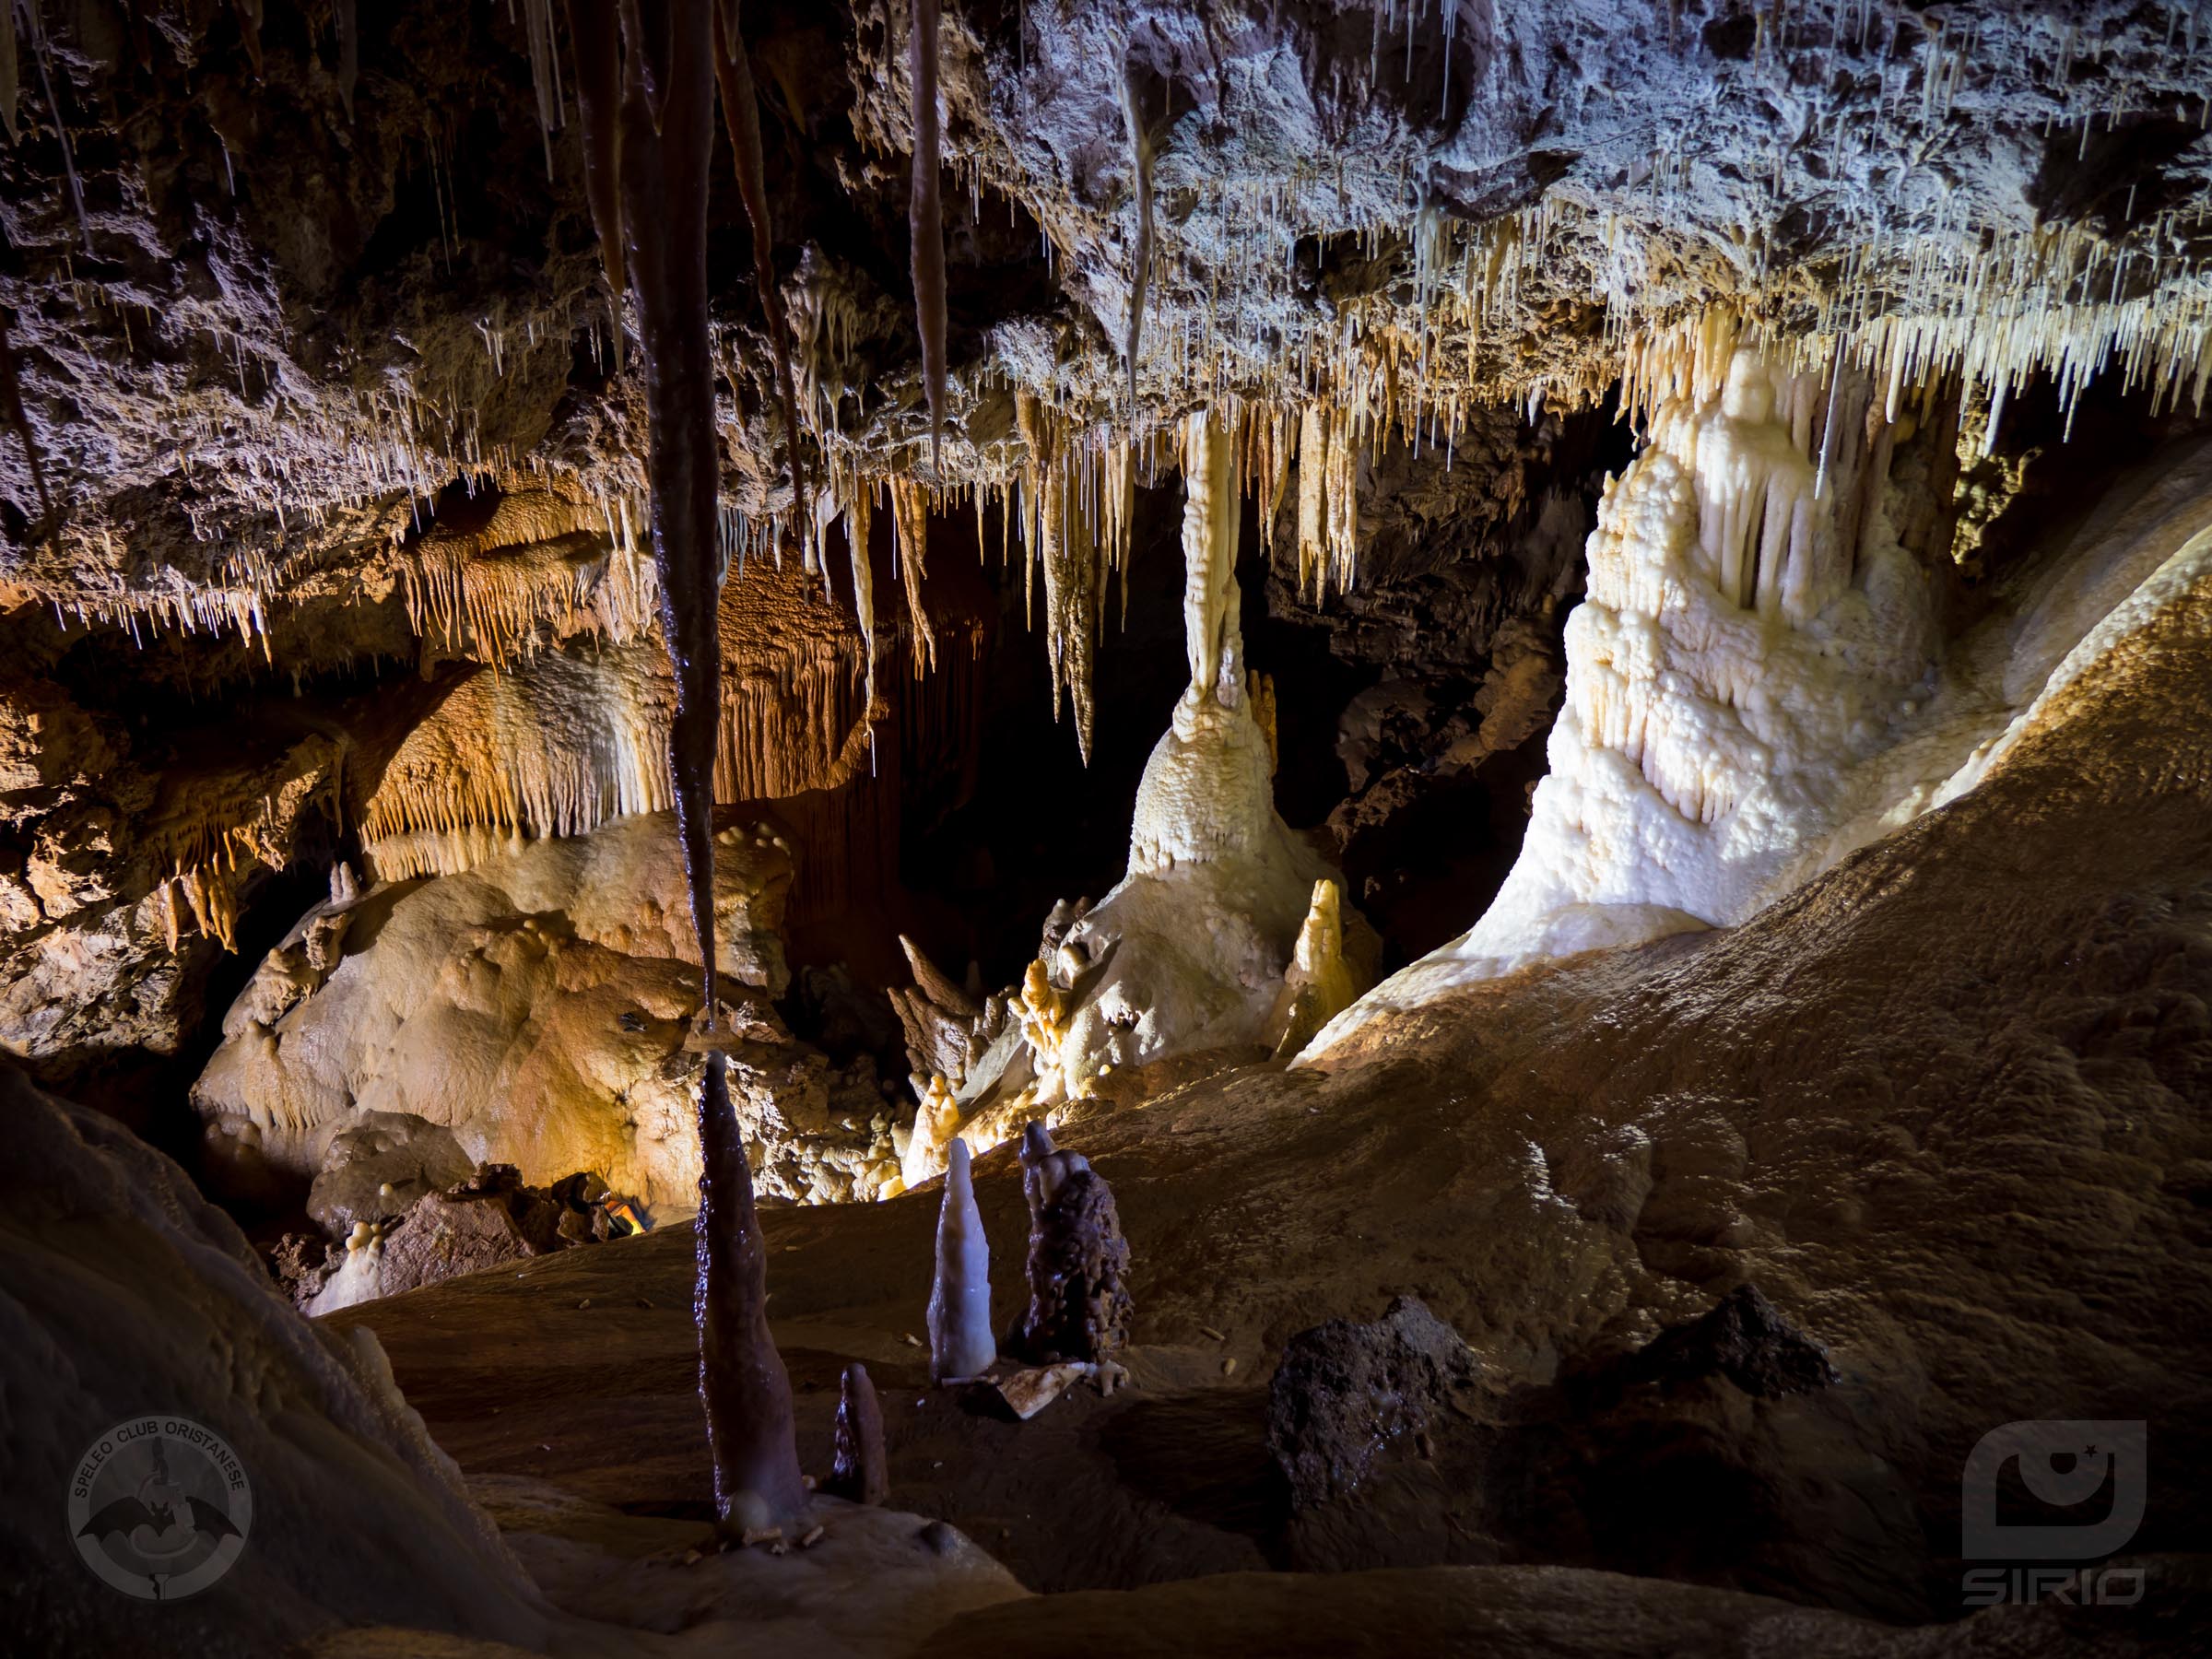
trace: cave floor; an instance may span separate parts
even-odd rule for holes
[[[2212,1447],[2212,736],[2193,690],[2212,669],[2212,596],[2093,668],[1977,790],[1864,851],[1742,927],[1567,962],[1372,1022],[1317,1069],[1246,1066],[1185,1084],[1063,1133],[1114,1186],[1132,1252],[1132,1386],[1110,1400],[1079,1387],[1023,1425],[924,1381],[935,1192],[872,1206],[764,1211],[774,1328],[795,1384],[802,1463],[824,1473],[841,1365],[865,1359],[883,1400],[895,1506],[950,1521],[1035,1591],[1116,1589],[1243,1570],[1546,1560],[1704,1583],[1907,1623],[1957,1614],[1959,1469],[1977,1440],[2007,1420],[2048,1416],[2147,1418],[2159,1467],[2134,1549],[2197,1554],[2212,1535],[2202,1470]],[[694,1382],[689,1230],[679,1228],[447,1283],[333,1316],[377,1331],[410,1402],[474,1480],[536,1479],[631,1515],[704,1526],[708,1465]],[[1292,1521],[1264,1441],[1267,1379],[1287,1338],[1332,1316],[1371,1321],[1406,1292],[1454,1324],[1483,1367],[1490,1448],[1531,1428],[1529,1405],[1559,1377],[1699,1314],[1747,1279],[1829,1349],[1841,1380],[1809,1395],[1664,1402],[1665,1455],[1587,1456],[1579,1518],[1470,1482],[1475,1464],[1394,1447],[1359,1500]],[[1014,1313],[1026,1218],[1010,1147],[977,1161],[1000,1326]],[[1576,1424],[1540,1425],[1574,1461]]]

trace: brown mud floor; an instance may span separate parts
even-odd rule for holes
[[[1247,1570],[1548,1561],[1673,1577],[1910,1622],[1957,1613],[1959,1469],[1982,1434],[2016,1418],[2147,1418],[2155,1475],[2136,1551],[2205,1552],[2212,1510],[2197,1477],[2212,1450],[2212,598],[2201,592],[2086,675],[1977,791],[1866,850],[1745,926],[1520,975],[1370,1026],[1322,1069],[1231,1068],[1063,1133],[1114,1185],[1134,1258],[1132,1385],[1109,1400],[1081,1387],[1022,1425],[973,1392],[929,1389],[923,1339],[936,1198],[928,1191],[877,1206],[766,1211],[774,1328],[797,1391],[802,1463],[826,1473],[839,1368],[865,1359],[883,1398],[894,1506],[949,1520],[1037,1591],[1110,1589]],[[635,1515],[706,1520],[709,1469],[695,1385],[689,1230],[676,1229],[448,1283],[334,1317],[377,1331],[410,1402],[470,1475],[528,1475]],[[1464,1335],[1484,1368],[1483,1402],[1429,1450],[1393,1445],[1359,1495],[1296,1518],[1264,1443],[1268,1381],[1286,1338],[1329,1317],[1371,1320],[1401,1293],[1418,1294]],[[1840,1382],[1775,1402],[1703,1385],[1606,1430],[1559,1411],[1554,1380],[1639,1346],[1748,1278],[1830,1351]],[[1001,1327],[1016,1311],[1026,1219],[1009,1148],[977,1164]]]

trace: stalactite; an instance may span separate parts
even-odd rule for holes
[[[753,238],[756,276],[769,326],[785,429],[786,453],[800,524],[812,525],[814,512],[811,488],[801,451],[790,330],[773,264],[773,229],[766,190],[762,140],[749,55],[740,34],[737,0],[717,0],[715,7],[716,66],[725,126],[733,152],[739,188]]]
[[[1018,426],[1028,453],[1024,488],[1034,519],[1035,554],[1043,576],[1048,658],[1051,671],[1053,712],[1058,721],[1064,686],[1074,713],[1080,755],[1087,765],[1091,754],[1095,719],[1095,655],[1103,600],[1104,565],[1100,555],[1096,519],[1085,503],[1090,495],[1079,466],[1089,453],[1070,456],[1045,406],[1025,393],[1017,395]]]
[[[41,91],[52,115],[62,155],[66,183],[88,255],[94,253],[91,227],[84,200],[81,179],[76,167],[73,146],[54,88],[51,60],[52,54],[39,4],[31,4],[24,9],[23,16],[28,24],[35,67],[39,74]],[[255,31],[249,36],[257,77],[259,73],[258,37],[259,0],[253,0]]]
[[[1241,684],[1221,670],[1241,654],[1241,633],[1234,606],[1240,500],[1236,482],[1234,433],[1217,413],[1208,409],[1187,418],[1182,431],[1186,499],[1182,535],[1185,561],[1184,609],[1187,655],[1192,677],[1185,700],[1211,699],[1233,684],[1223,701],[1235,701]]]
[[[1326,580],[1328,538],[1327,495],[1328,415],[1321,404],[1308,404],[1301,414],[1299,453],[1299,488],[1296,554],[1300,592],[1317,603],[1324,597]]]
[[[621,97],[620,31],[613,0],[565,0],[575,68],[586,194],[610,288],[618,307],[628,288],[624,267],[620,150],[622,129],[618,112]],[[620,335],[618,316],[614,334]]]
[[[1127,426],[1134,430],[1137,411],[1136,383],[1145,303],[1154,241],[1152,154],[1150,140],[1140,115],[1135,66],[1125,54],[1118,89],[1131,147],[1137,226],[1132,258],[1131,292],[1125,349],[1128,399]]]
[[[538,648],[543,631],[558,639],[586,631],[622,643],[648,628],[658,598],[650,568],[638,569],[635,549],[619,538],[603,544],[604,511],[598,504],[546,489],[526,488],[501,493],[489,521],[477,530],[451,535],[438,525],[401,567],[409,619],[416,631],[450,654],[467,654],[496,665]]]
[[[0,17],[0,124],[4,124],[10,145],[19,143],[18,109],[19,73],[13,3],[6,5],[4,17]]]
[[[333,0],[338,48],[337,83],[347,123],[350,126],[355,122],[355,100],[359,75],[359,47],[357,0]]]
[[[871,485],[856,481],[852,487],[845,506],[845,524],[857,622],[863,638],[865,655],[865,706],[873,712],[877,699],[876,687],[877,648],[872,561],[870,556],[870,540],[872,528]]]
[[[942,478],[942,441],[947,394],[947,279],[940,186],[941,147],[938,108],[940,0],[910,0],[910,73],[912,100],[913,148],[910,217],[912,276],[916,298],[917,322],[931,426],[933,465]]]
[[[254,78],[260,80],[265,79],[264,60],[260,36],[264,19],[264,0],[234,0],[234,7],[238,15],[241,37]]]
[[[894,530],[900,570],[912,629],[912,669],[916,677],[936,666],[936,639],[924,603],[923,589],[929,504],[926,488],[912,478],[895,477],[891,482]]]
[[[562,101],[550,0],[522,0],[526,43],[549,182],[554,179],[553,135],[562,124]]]
[[[648,476],[665,634],[677,681],[670,766],[702,971],[702,1023],[711,1035],[718,1023],[713,894],[712,781],[720,700],[715,495],[718,460],[707,288],[706,213],[712,147],[711,17],[705,7],[656,0],[622,0],[626,59],[620,110],[622,192],[627,264],[637,295],[651,444]],[[698,1109],[701,1158],[694,1307],[700,1329],[700,1375],[721,1528],[738,1539],[776,1533],[800,1521],[808,1506],[797,1462],[789,1381],[767,1326],[764,1252],[742,1135],[729,1096],[724,1054],[708,1053]]]
[[[41,503],[43,530],[50,542],[59,535],[59,521],[47,481],[41,453],[22,402],[18,370],[6,319],[0,312],[0,416],[22,443]]]

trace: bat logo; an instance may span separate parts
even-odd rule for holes
[[[144,1599],[172,1601],[198,1593],[224,1575],[243,1551],[252,1518],[252,1494],[242,1466],[226,1441],[202,1425],[178,1417],[149,1417],[119,1422],[92,1444],[80,1461],[69,1489],[68,1524],[79,1555],[97,1574],[116,1588]]]

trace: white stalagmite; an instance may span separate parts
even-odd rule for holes
[[[1842,399],[1822,397],[1821,376],[1795,376],[1755,350],[1720,346],[1680,376],[1681,392],[1657,408],[1647,450],[1606,490],[1590,544],[1587,597],[1567,624],[1568,688],[1520,859],[1487,914],[1462,939],[1404,971],[1324,1031],[1316,1049],[1341,1035],[1371,1007],[1555,956],[1739,921],[1756,910],[1801,849],[1826,828],[1849,770],[1886,742],[1889,718],[1930,673],[1937,646],[1925,576],[1894,541],[1879,508],[1880,478],[1838,465],[1815,496],[1820,451],[1807,416],[1829,409],[1856,463],[1866,429],[1886,456],[1879,419],[1866,423],[1866,383],[1847,378]],[[1874,512],[1858,512],[1862,484],[1873,496]]]
[[[1722,329],[1708,335],[1665,366],[1648,448],[1606,491],[1588,547],[1589,593],[1566,627],[1567,691],[1519,860],[1488,912],[1466,935],[1394,975],[1331,1022],[1300,1057],[1316,1061],[1373,1017],[1540,960],[1741,922],[1882,833],[1971,785],[2073,649],[2165,563],[2210,540],[2212,447],[2186,465],[2126,484],[2077,536],[1997,593],[1991,615],[1946,650],[1924,571],[1898,543],[1885,478],[1894,441],[1883,386],[1846,366],[1839,385],[1819,374],[1795,374]]]
[[[935,1278],[927,1313],[932,1379],[938,1382],[980,1377],[996,1361],[996,1341],[991,1326],[988,1244],[972,1187],[970,1151],[965,1142],[956,1138],[951,1144],[936,1236]]]
[[[1193,418],[1185,429],[1184,614],[1191,679],[1147,766],[1137,792],[1125,878],[1070,929],[1050,959],[1032,963],[1018,1000],[1025,1063],[1014,1071],[978,1065],[959,1092],[966,1124],[1018,1127],[1017,1105],[1053,1104],[1088,1093],[1105,1073],[1207,1047],[1260,1046],[1277,1040],[1270,1028],[1317,885],[1333,881],[1331,870],[1274,810],[1270,740],[1257,719],[1243,662],[1236,566],[1239,433],[1233,422],[1212,411]],[[1371,969],[1372,935],[1363,934],[1347,969],[1347,996]]]

